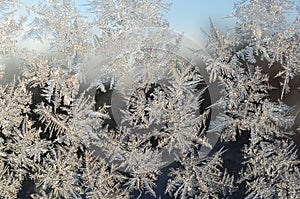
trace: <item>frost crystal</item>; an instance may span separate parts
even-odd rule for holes
[[[285,14],[294,9],[292,2],[285,0],[243,0],[236,3],[234,13],[229,16],[238,18],[236,28],[224,34],[211,22],[211,31],[205,53],[198,49],[190,49],[205,62],[212,82],[217,82],[222,89],[220,98],[215,104],[211,104],[209,89],[200,71],[200,66],[181,56],[179,52],[182,44],[183,35],[174,33],[170,28],[165,14],[170,5],[163,0],[91,0],[85,5],[93,16],[93,21],[81,13],[75,0],[42,0],[32,3],[17,1],[2,0],[0,6],[0,56],[9,60],[13,57],[20,58],[19,69],[12,82],[7,81],[10,63],[0,62],[0,198],[186,198],[229,198],[245,187],[244,198],[298,198],[300,194],[299,158],[291,135],[295,135],[293,110],[281,101],[286,95],[292,80],[299,78],[299,18],[289,23]],[[208,135],[212,132],[220,134],[220,146],[227,142],[238,142],[240,136],[246,135],[250,138],[240,152],[243,157],[240,171],[227,169],[225,157],[226,150],[214,148],[208,156],[203,155],[201,149],[212,148]],[[46,53],[18,48],[17,44],[29,38],[51,44]],[[280,96],[276,100],[270,93],[274,87],[269,79],[281,77]],[[214,121],[210,121],[212,107],[219,107],[220,113]],[[277,66],[281,68],[274,77],[268,75],[269,70]]]

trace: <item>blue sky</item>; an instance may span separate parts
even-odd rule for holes
[[[232,12],[234,5],[235,0],[168,0],[172,5],[167,15],[168,18],[171,24],[171,27],[175,30],[181,32],[185,32],[186,36],[188,36],[195,40],[199,41],[201,38],[201,32],[200,28],[207,30],[209,29],[209,18],[210,16],[219,27],[233,26],[235,22],[234,19],[224,19],[224,17]]]

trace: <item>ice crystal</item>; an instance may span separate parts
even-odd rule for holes
[[[211,82],[218,82],[222,89],[220,98],[215,104],[211,104],[208,84],[200,72],[199,66],[179,54],[183,35],[172,32],[165,14],[170,5],[163,0],[92,0],[86,5],[95,18],[91,21],[80,12],[74,0],[48,0],[31,3],[3,0],[0,5],[0,56],[8,58],[15,56],[20,58],[19,73],[10,83],[0,85],[0,198],[151,198],[226,198],[235,193],[237,187],[245,184],[247,198],[299,198],[299,161],[291,136],[295,133],[292,128],[294,116],[291,108],[278,99],[272,99],[269,93],[274,88],[269,82],[270,78],[265,71],[278,63],[282,70],[276,75],[284,80],[280,88],[283,99],[288,89],[289,82],[299,76],[299,19],[289,23],[285,18],[287,12],[293,9],[293,4],[286,0],[272,0],[266,1],[250,0],[238,1],[231,16],[237,18],[236,29],[223,34],[211,21],[209,41],[204,53],[197,49],[192,49],[196,56],[201,56],[207,67]],[[220,133],[222,141],[236,141],[239,136],[246,133],[250,137],[243,149],[243,167],[237,179],[232,176],[233,171],[226,170],[222,159],[226,150],[210,153],[206,158],[200,149],[212,147],[207,135],[212,132]],[[51,47],[47,53],[16,48],[17,43],[28,38],[49,42]],[[5,77],[9,63],[0,63],[0,78]],[[210,122],[212,106],[220,108],[220,114]],[[28,11],[28,19],[17,12],[23,9]],[[165,185],[159,184],[162,174],[168,179]],[[157,191],[163,188],[164,194]]]

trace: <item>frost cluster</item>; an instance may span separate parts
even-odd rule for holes
[[[206,49],[190,49],[194,54],[205,62],[212,82],[217,82],[222,90],[220,99],[211,105],[207,86],[198,67],[177,54],[182,44],[182,35],[173,33],[165,16],[170,5],[162,0],[92,0],[85,6],[94,17],[92,20],[80,13],[75,0],[39,0],[35,2],[2,0],[0,6],[0,56],[4,59],[19,58],[19,73],[10,81],[5,81],[10,64],[1,60],[0,67],[0,192],[0,198],[166,198],[228,198],[244,185],[246,198],[300,198],[300,182],[299,159],[291,136],[297,132],[293,127],[295,115],[290,107],[281,101],[290,89],[290,82],[300,76],[299,57],[299,19],[289,23],[285,18],[289,10],[294,11],[293,3],[286,0],[245,0],[237,2],[231,17],[237,17],[236,29],[224,34],[218,30],[212,22]],[[243,158],[243,168],[236,177],[224,167],[223,160],[225,150],[218,150],[206,156],[201,155],[201,147],[212,147],[207,136],[211,132],[219,132],[222,142],[236,141],[243,132],[249,135],[249,141],[242,150]],[[269,95],[274,86],[269,83],[268,69],[280,65],[277,77],[282,79],[280,96],[275,100]],[[18,48],[18,43],[27,39],[33,39],[51,44],[48,53]],[[215,120],[211,121],[211,106],[219,108],[220,112]],[[161,191],[160,177],[167,173],[167,179],[163,193],[157,194]],[[100,93],[100,98],[95,97],[95,93]],[[105,104],[107,97],[112,100]]]

